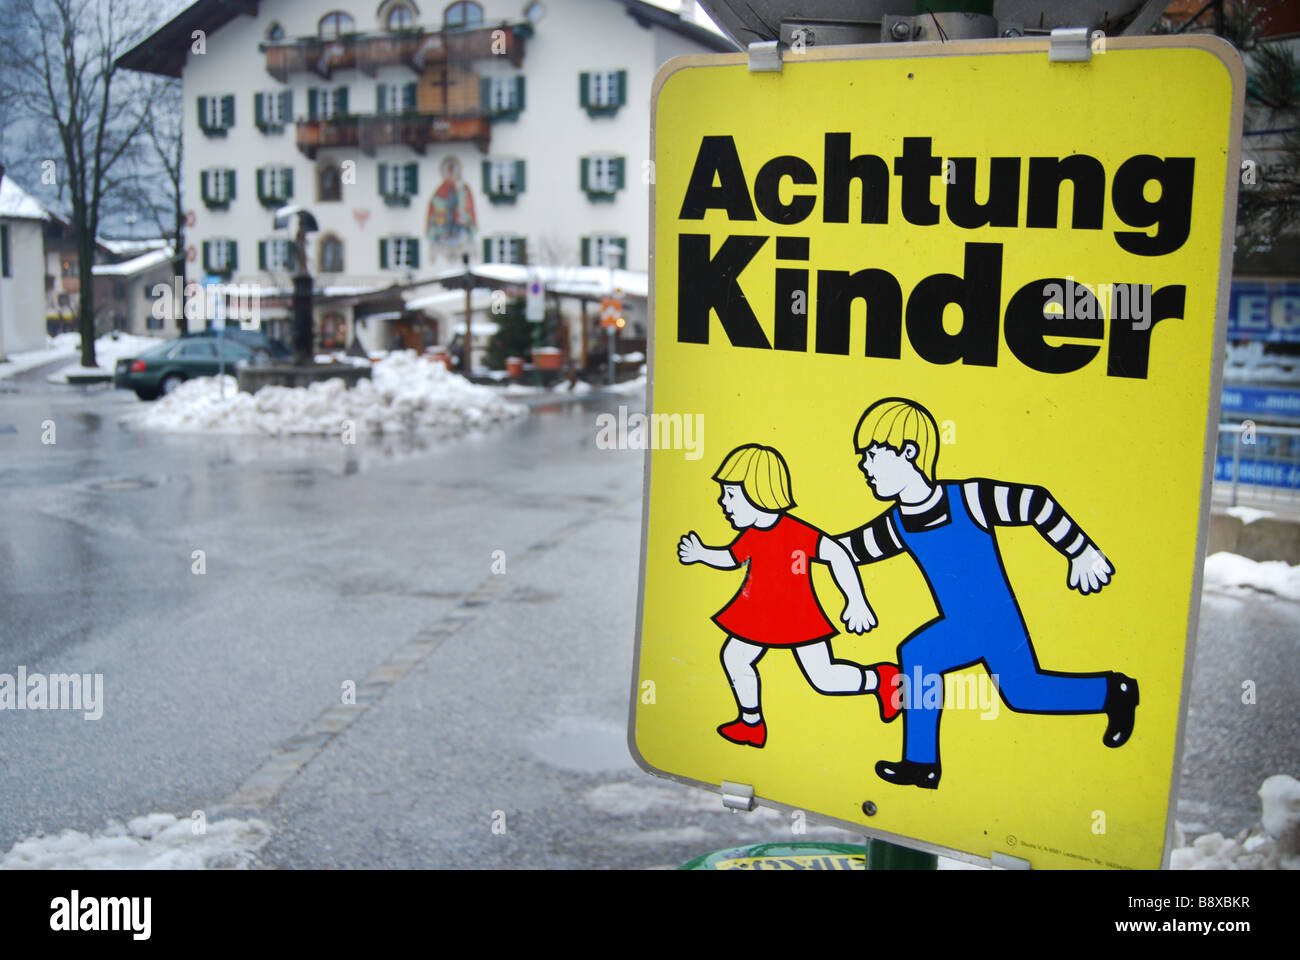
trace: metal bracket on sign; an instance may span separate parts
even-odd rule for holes
[[[783,68],[781,45],[779,40],[760,42],[751,42],[748,47],[748,67],[750,72],[781,72]]]
[[[993,852],[991,857],[993,866],[1005,869],[1020,870],[1028,870],[1032,869],[1032,865],[1028,860],[1011,856],[1001,852]]]
[[[1091,60],[1091,47],[1089,31],[1087,27],[1059,27],[1053,29],[1050,34],[1049,61],[1071,62],[1087,62]]]
[[[755,806],[753,786],[726,781],[722,781],[721,786],[723,805],[728,809],[746,812],[752,811]]]

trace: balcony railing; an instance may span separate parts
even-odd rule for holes
[[[352,116],[321,120],[301,121],[297,123],[297,146],[309,159],[314,159],[320,149],[356,147],[371,156],[379,146],[406,145],[422,156],[430,143],[473,142],[483,154],[489,149],[492,126],[488,117],[481,114],[450,116],[438,114],[407,114],[399,116]]]
[[[502,55],[517,67],[522,65],[526,37],[531,35],[531,25],[502,25],[471,30],[415,31],[392,33],[346,35],[334,40],[311,38],[264,45],[267,71],[280,82],[286,82],[291,73],[312,72],[326,79],[337,71],[359,69],[372,77],[382,66],[405,65],[419,75],[442,63],[463,63]]]

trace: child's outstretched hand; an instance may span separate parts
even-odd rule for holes
[[[692,531],[682,537],[678,545],[679,561],[686,565],[703,561],[705,548],[695,531]]]
[[[851,633],[859,634],[867,632],[876,626],[878,621],[868,603],[864,602],[850,601],[846,606],[841,618]]]
[[[1082,594],[1099,591],[1109,580],[1115,570],[1105,556],[1093,545],[1089,542],[1077,556],[1071,559],[1068,580],[1069,588],[1076,589]]]

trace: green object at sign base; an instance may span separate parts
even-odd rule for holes
[[[864,845],[802,842],[756,844],[714,851],[691,860],[681,866],[680,870],[770,870],[815,869],[863,870],[867,868],[867,851]]]
[[[937,870],[937,856],[887,842],[873,839],[868,843],[868,870]]]

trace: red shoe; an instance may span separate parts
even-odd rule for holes
[[[882,721],[887,723],[896,718],[901,710],[902,695],[900,672],[894,664],[880,663],[870,667],[876,672],[878,683],[874,692],[878,697]]]
[[[765,723],[761,720],[751,725],[738,718],[733,722],[719,726],[716,731],[724,738],[734,743],[762,748],[766,740],[766,730]]]

